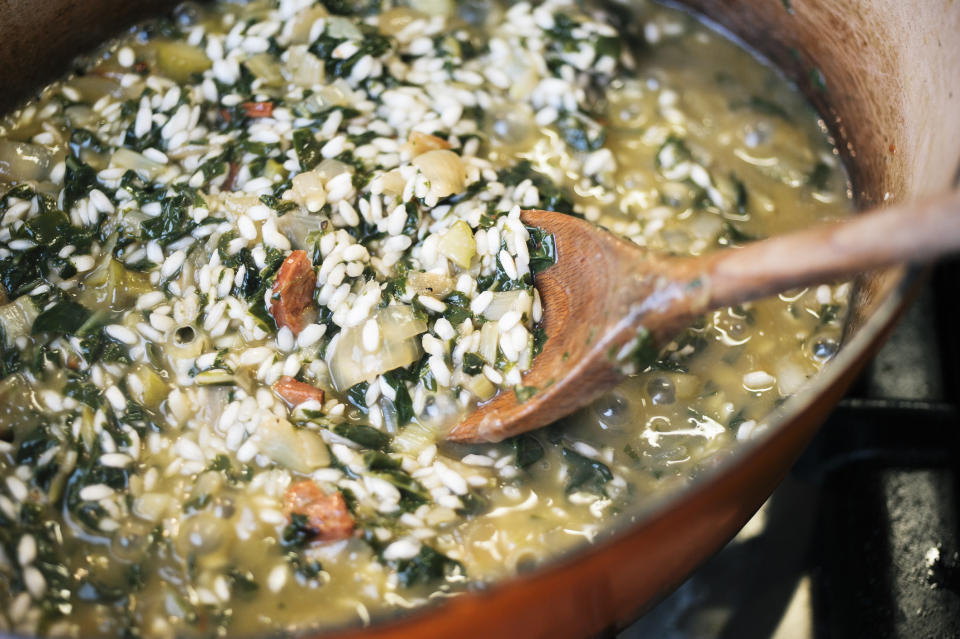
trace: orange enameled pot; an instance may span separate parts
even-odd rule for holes
[[[922,273],[918,269],[899,268],[870,274],[858,282],[845,344],[835,359],[805,389],[782,406],[772,428],[681,493],[669,497],[642,518],[607,532],[592,544],[515,578],[364,629],[346,629],[335,636],[372,638],[527,637],[582,637],[621,627],[675,588],[695,567],[729,541],[777,485],[851,381],[889,331]],[[838,0],[688,0],[690,8],[720,24],[775,63],[805,91],[833,133],[849,169],[858,205],[864,207],[946,190],[960,173],[960,3],[949,0],[843,2]],[[123,26],[172,4],[165,0],[13,0],[0,3],[0,110],[13,106],[41,84],[68,69],[72,57],[102,41]]]

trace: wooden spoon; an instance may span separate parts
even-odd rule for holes
[[[960,192],[930,200],[861,214],[841,222],[831,223],[698,257],[656,256],[581,219],[548,211],[524,211],[523,222],[554,234],[558,262],[535,277],[544,308],[544,326],[549,339],[523,378],[523,402],[513,390],[503,391],[477,409],[449,431],[446,439],[466,443],[493,442],[544,426],[591,402],[628,373],[640,371],[654,360],[659,350],[703,313],[798,287],[829,281],[900,262],[924,262],[960,248]]]

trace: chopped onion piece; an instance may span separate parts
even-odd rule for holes
[[[277,219],[277,227],[290,241],[293,248],[298,249],[309,249],[307,237],[312,233],[320,231],[327,220],[325,216],[300,213],[297,209],[285,214]]]
[[[114,153],[110,161],[111,166],[135,171],[143,178],[151,181],[155,179],[164,171],[164,165],[153,161],[141,154],[126,148],[118,148]]]
[[[296,472],[309,473],[319,468],[328,466],[330,462],[329,450],[317,434],[304,429],[297,429],[287,420],[271,416],[261,421],[253,438],[260,452],[282,466]]]
[[[11,346],[17,338],[30,335],[32,325],[38,314],[37,310],[29,296],[24,295],[11,302],[0,307],[0,327],[2,327],[7,346]]]
[[[329,16],[328,10],[320,4],[300,12],[292,20],[293,24],[290,33],[290,42],[294,44],[309,44],[311,30],[316,20]]]
[[[477,352],[491,365],[495,363],[499,341],[499,329],[498,322],[494,321],[483,323],[481,330],[480,344]]]
[[[205,52],[199,48],[179,41],[167,41],[157,40],[152,43],[156,55],[156,59],[160,72],[166,75],[178,83],[185,84],[189,81],[192,75],[202,73],[212,67],[212,62]]]
[[[481,401],[488,400],[496,394],[497,389],[484,374],[470,376],[465,376],[463,382],[463,386]]]
[[[435,298],[442,299],[451,293],[454,288],[454,283],[452,279],[446,275],[420,271],[412,271],[407,274],[406,283],[406,287],[408,291],[417,295],[428,295]]]
[[[396,340],[414,337],[427,331],[427,323],[416,315],[411,306],[397,304],[383,308],[378,312],[377,319],[381,333],[386,340]]]
[[[324,62],[309,52],[307,47],[303,45],[298,45],[290,48],[288,54],[287,63],[282,69],[288,81],[297,86],[305,88],[313,88],[324,84],[325,76]]]
[[[420,344],[416,337],[427,330],[427,324],[414,314],[412,307],[405,305],[392,305],[380,310],[376,316],[381,338],[381,346],[374,352],[370,352],[362,346],[363,324],[345,329],[331,347],[327,360],[332,380],[337,390],[343,391],[363,381],[371,381],[379,375],[399,367],[406,367],[421,357]]]
[[[298,200],[311,212],[316,212],[320,210],[326,202],[326,192],[322,175],[316,171],[310,171],[296,175],[292,180],[292,190]]]
[[[530,294],[525,290],[513,290],[502,292],[494,292],[492,301],[483,312],[484,317],[491,320],[498,320],[506,313],[510,311],[517,311],[522,316],[525,314],[529,316],[532,308],[532,300]]]
[[[269,86],[282,86],[284,82],[284,77],[281,71],[281,67],[276,62],[273,56],[267,53],[261,53],[248,58],[244,63],[251,72]]]
[[[41,181],[47,178],[51,163],[51,154],[46,148],[37,145],[21,142],[6,140],[0,140],[0,178],[13,183],[20,183],[26,181]]]
[[[450,0],[411,0],[410,5],[413,9],[422,12],[431,16],[449,17],[453,14],[455,7],[455,3]]]
[[[472,231],[467,223],[461,220],[454,223],[448,231],[441,236],[438,245],[438,251],[463,269],[468,269],[472,259],[476,253],[476,244]]]
[[[430,184],[430,195],[440,198],[461,192],[465,189],[466,177],[464,165],[459,155],[450,150],[434,150],[421,154],[413,159],[412,163],[419,168]]]
[[[327,34],[335,38],[353,40],[363,40],[364,36],[354,22],[349,19],[342,17],[334,16],[327,19]]]

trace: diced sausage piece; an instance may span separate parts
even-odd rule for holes
[[[271,117],[274,109],[274,104],[271,102],[243,102],[240,106],[248,117],[254,118]]]
[[[317,277],[306,251],[302,250],[295,250],[288,256],[279,269],[272,289],[273,297],[270,311],[279,328],[287,327],[297,336],[304,327],[304,316],[311,306]]]
[[[436,136],[415,131],[409,134],[408,140],[412,149],[412,153],[414,157],[418,156],[432,150],[447,150],[451,148],[451,144],[447,141]]]
[[[284,496],[284,511],[288,518],[295,513],[306,517],[309,528],[315,532],[314,540],[328,542],[346,539],[354,535],[355,523],[340,492],[327,496],[313,481],[301,481],[290,484]]]
[[[288,376],[282,376],[273,386],[273,391],[291,406],[294,407],[307,401],[312,400],[316,400],[322,404],[324,400],[324,391],[309,384],[297,380]]]

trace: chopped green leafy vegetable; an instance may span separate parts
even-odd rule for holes
[[[604,495],[604,485],[614,477],[609,468],[601,462],[590,459],[564,446],[561,452],[564,460],[567,462],[569,470],[566,488],[567,494],[581,490],[585,490]]]
[[[427,585],[440,580],[462,577],[466,574],[463,565],[458,561],[452,559],[425,544],[414,558],[395,561],[395,566],[400,584],[404,587],[408,588],[418,584]]]
[[[390,436],[370,426],[362,424],[340,423],[333,427],[333,432],[338,435],[354,442],[366,448],[383,451],[388,448],[391,440]]]
[[[544,450],[543,446],[535,436],[528,434],[522,434],[509,439],[512,445],[514,450],[515,459],[514,463],[518,468],[525,469],[543,458],[544,454]]]
[[[38,315],[34,321],[31,332],[34,336],[43,333],[58,333],[66,335],[72,335],[86,323],[92,313],[79,303],[69,300],[63,300]]]

